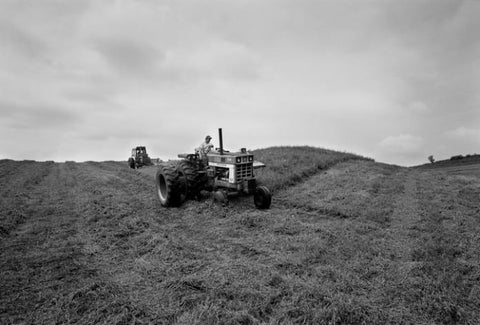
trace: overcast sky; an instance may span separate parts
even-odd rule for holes
[[[151,157],[175,158],[177,153],[190,152],[210,133],[218,146],[218,128],[223,127],[225,148],[235,150],[243,147],[254,149],[283,145],[307,145],[356,153],[373,158],[377,161],[407,166],[426,163],[429,154],[440,160],[454,155],[480,153],[480,1],[428,0],[392,1],[246,0],[190,1],[130,0],[106,1],[70,0],[0,0],[0,158],[69,161],[127,160],[133,146],[146,145]]]

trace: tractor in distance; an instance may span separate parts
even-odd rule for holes
[[[265,167],[263,163],[254,161],[254,156],[244,148],[237,152],[230,152],[223,149],[222,129],[219,129],[219,136],[220,148],[207,154],[206,160],[201,158],[198,152],[191,154],[179,154],[180,161],[171,161],[160,164],[155,177],[157,193],[162,206],[166,207],[179,206],[189,198],[201,198],[201,191],[212,191],[215,199],[226,204],[230,196],[245,195],[253,195],[255,206],[260,209],[268,209],[271,204],[271,191],[265,186],[258,186],[254,173],[254,169]]]
[[[132,149],[131,157],[128,160],[128,166],[133,169],[145,166],[149,166],[153,164],[150,158],[147,153],[146,148],[145,146],[138,146]]]

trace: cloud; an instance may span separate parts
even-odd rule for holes
[[[365,153],[383,161],[411,163],[418,159],[425,160],[421,151],[425,147],[433,149],[437,143],[465,150],[479,143],[470,141],[477,134],[480,76],[480,42],[478,38],[480,6],[475,1],[419,0],[414,2],[374,1],[353,3],[340,1],[278,0],[228,2],[221,0],[202,2],[192,0],[178,1],[73,1],[51,0],[28,1],[0,0],[0,88],[2,125],[0,138],[18,138],[30,143],[42,139],[42,144],[56,135],[65,142],[60,153],[88,159],[105,159],[107,146],[111,158],[116,149],[122,159],[125,145],[153,144],[161,156],[197,146],[204,135],[223,127],[233,148],[293,144],[307,144]],[[34,153],[34,145],[27,153]]]
[[[421,101],[413,101],[415,102],[411,102],[407,107],[407,110],[411,112],[415,115],[424,115],[432,113],[433,110],[425,103]]]
[[[425,152],[424,154],[425,146],[425,141],[423,137],[410,134],[402,134],[395,136],[389,136],[380,141],[373,150],[375,159],[379,161],[401,165],[407,165],[418,164],[424,160]]]
[[[34,62],[43,61],[50,57],[55,56],[62,47],[69,44],[77,37],[76,30],[77,24],[82,16],[89,9],[89,1],[63,1],[55,0],[30,2],[28,1],[16,1],[6,0],[1,2],[0,19],[0,32],[2,48],[2,53],[7,55],[7,59],[13,60],[27,57]]]
[[[400,95],[402,100],[408,100],[414,102],[422,102],[432,109],[437,115],[449,114],[453,109],[469,110],[477,106],[478,101],[475,97],[480,80],[480,45],[476,30],[480,29],[480,22],[477,18],[480,13],[480,7],[476,1],[436,1],[433,7],[431,1],[420,0],[415,2],[401,3],[384,3],[382,13],[378,17],[384,25],[387,34],[401,49],[407,49],[410,53],[410,60],[402,60],[398,74],[405,84]]]
[[[141,76],[146,77],[155,70],[158,61],[159,62],[165,59],[165,54],[153,46],[148,43],[137,41],[118,39],[109,38],[105,39],[100,39],[96,41],[96,48],[103,56],[106,64],[110,65],[125,75],[123,77]]]
[[[0,34],[2,41],[2,52],[4,59],[18,55],[24,56],[29,59],[35,59],[38,55],[46,50],[46,45],[27,31],[12,23],[7,21],[0,21]]]
[[[397,136],[390,136],[384,139],[379,143],[379,147],[380,147],[385,151],[391,152],[402,155],[406,155],[418,152],[422,147],[425,141],[421,137],[408,134],[402,134]]]
[[[446,134],[448,137],[456,139],[463,139],[469,141],[475,141],[480,142],[480,129],[476,128],[469,128],[461,126],[455,129],[447,131]]]
[[[38,130],[56,128],[67,129],[81,120],[81,116],[75,112],[67,110],[62,107],[49,106],[48,104],[40,103],[36,105],[32,105],[13,102],[0,101],[0,115],[2,118],[1,124],[6,128],[11,129],[29,129]]]

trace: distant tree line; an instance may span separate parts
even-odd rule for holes
[[[476,154],[468,154],[464,156],[465,155],[457,155],[453,156],[449,159],[451,161],[455,161],[465,159],[480,159],[480,155]],[[434,159],[433,155],[431,155],[427,157],[430,163],[434,164],[436,160]],[[447,160],[442,160],[437,162],[448,161],[448,160]]]
[[[479,158],[480,156],[480,155],[475,154],[471,155],[472,154],[467,154],[466,156],[460,155],[453,156],[449,159],[453,161],[454,160],[459,160],[469,158]]]

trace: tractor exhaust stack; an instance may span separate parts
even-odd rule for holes
[[[219,133],[219,139],[220,151],[220,155],[223,155],[223,141],[222,132],[222,128],[220,128],[218,129]]]

